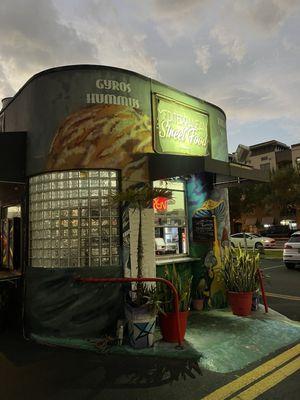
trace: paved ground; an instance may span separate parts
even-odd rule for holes
[[[270,307],[291,319],[296,321],[300,321],[300,267],[292,270],[286,268],[280,259],[271,259],[269,260],[262,260],[262,268],[264,271],[266,276],[266,291],[272,294],[284,295],[279,297],[268,296],[268,302]]]
[[[255,375],[256,367],[260,378],[259,383],[264,383],[261,369],[265,370],[268,360],[276,364],[268,373],[266,385],[272,385],[281,374],[289,376],[263,394],[250,397],[245,393],[240,397],[228,397],[246,399],[255,398],[267,400],[295,400],[299,398],[299,371],[295,373],[291,372],[299,360],[299,348],[290,345],[240,371],[232,373],[215,373],[201,368],[189,361],[138,357],[127,357],[100,355],[88,352],[42,346],[32,342],[25,341],[17,331],[6,331],[0,335],[0,399],[11,400],[53,400],[108,400],[122,398],[129,400],[171,399],[186,400],[203,399],[218,388],[222,390],[232,390],[231,382],[241,376],[247,382],[245,374],[250,373],[250,379]],[[263,265],[266,273],[270,275],[270,281],[267,286],[267,291],[274,294],[281,294],[295,297],[299,295],[300,270],[289,271],[277,260],[264,260]],[[299,301],[268,296],[270,307],[300,322]],[[283,357],[282,353],[289,348],[291,353],[282,362],[282,369],[277,359],[273,361],[275,356]],[[213,393],[210,397],[211,400],[219,398]],[[249,386],[243,386],[238,390],[243,391]],[[255,385],[251,384],[249,389],[255,389]],[[223,387],[230,383],[229,389]],[[219,397],[224,400],[228,396]]]
[[[252,370],[282,352],[285,348],[269,357],[237,373],[220,374],[202,370],[184,360],[157,359],[136,357],[130,358],[111,356],[101,356],[89,352],[59,349],[40,346],[31,342],[23,342],[21,338],[8,333],[1,336],[0,354],[0,398],[7,400],[49,400],[110,400],[120,398],[128,400],[176,399],[181,400],[203,399],[206,395]],[[272,395],[268,392],[258,399],[284,399],[294,400],[298,399],[299,377],[295,374],[274,388]],[[214,394],[211,400],[217,400]]]

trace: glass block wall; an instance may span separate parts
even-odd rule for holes
[[[102,170],[52,172],[30,178],[29,183],[30,193],[29,202],[30,206],[29,225],[29,231],[30,247],[29,254],[31,266],[51,268],[64,267],[97,267],[119,265],[119,211],[117,206],[112,206],[109,201],[109,196],[115,193],[118,189],[118,176],[116,171]]]

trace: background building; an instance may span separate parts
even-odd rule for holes
[[[300,143],[289,146],[276,140],[264,142],[249,146],[239,145],[235,152],[229,155],[229,160],[245,164],[251,166],[256,169],[266,171],[276,171],[286,167],[293,167],[300,172]],[[296,208],[292,208],[286,211],[285,215],[281,215],[280,210],[273,208],[273,211],[266,212],[262,207],[258,207],[257,209],[247,213],[242,211],[241,217],[236,220],[232,225],[234,231],[245,231],[256,232],[260,229],[266,228],[275,224],[287,225],[294,229],[297,227],[296,220]]]
[[[296,168],[300,173],[300,143],[296,144],[291,145],[292,157],[292,161],[294,168]]]

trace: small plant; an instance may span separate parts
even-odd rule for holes
[[[151,315],[157,315],[160,311],[160,313],[164,313],[164,311],[162,307],[162,302],[160,298],[159,291],[156,286],[152,285],[148,285],[144,284],[142,290],[142,294],[143,298],[146,302],[146,304]]]
[[[189,310],[191,298],[191,285],[192,277],[185,276],[181,277],[178,273],[176,269],[174,263],[172,268],[170,271],[166,266],[164,273],[164,278],[172,282],[176,289],[178,293],[179,299],[179,311],[185,311]],[[159,297],[161,301],[161,307],[165,313],[169,313],[174,312],[173,294],[170,288],[163,283],[159,283],[158,286],[159,293]]]
[[[221,277],[228,291],[235,292],[253,292],[259,287],[258,274],[260,255],[244,250],[240,247],[233,248],[224,248],[224,254],[222,260]]]

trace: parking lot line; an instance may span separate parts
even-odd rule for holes
[[[267,268],[262,267],[262,270],[265,270],[263,271],[267,270],[281,268],[283,268],[283,265],[278,265],[280,266],[276,266],[266,267]]]
[[[300,344],[298,344],[259,366],[253,370],[243,375],[202,398],[202,400],[223,400],[227,398],[242,389],[246,386],[253,383],[265,375],[269,373],[281,365],[300,355]]]

